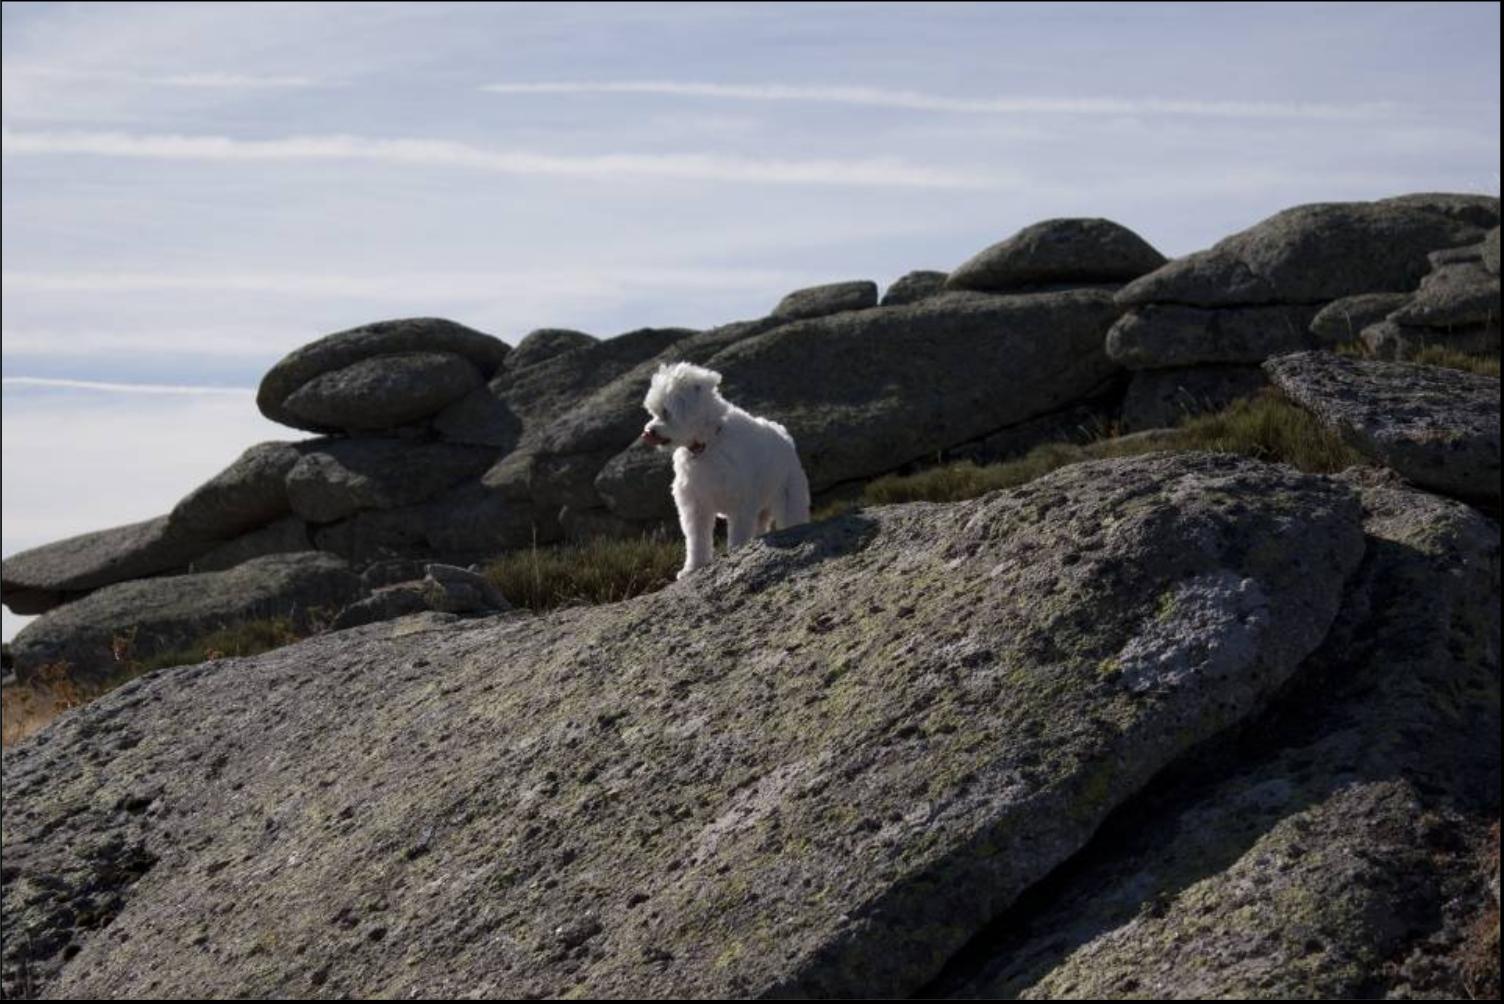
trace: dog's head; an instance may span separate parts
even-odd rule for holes
[[[729,406],[719,393],[721,374],[686,362],[662,365],[654,375],[643,404],[651,417],[641,436],[641,440],[656,447],[686,446],[690,448],[710,441]]]

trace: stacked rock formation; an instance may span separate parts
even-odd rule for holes
[[[1257,365],[1276,354],[1334,346],[1352,340],[1353,316],[1365,321],[1400,301],[1389,299],[1350,299],[1371,294],[1401,294],[1415,291],[1428,271],[1431,252],[1477,243],[1500,221],[1497,197],[1421,194],[1364,203],[1328,203],[1299,206],[1277,214],[1204,250],[1178,259],[1122,288],[1115,301],[1127,311],[1109,333],[1107,351],[1114,360],[1135,372],[1124,405],[1124,426],[1130,430],[1174,423],[1175,412],[1198,407],[1218,407],[1264,384]],[[1313,325],[1328,306],[1334,311]]]
[[[406,567],[415,582],[429,563],[467,565],[513,549],[603,534],[632,535],[672,525],[671,455],[637,446],[645,387],[659,365],[684,360],[722,371],[728,399],[788,426],[818,497],[914,464],[964,456],[986,462],[1022,453],[1041,442],[1082,438],[1118,419],[1126,430],[1173,425],[1191,405],[1218,405],[1266,385],[1259,363],[1280,353],[1364,338],[1380,348],[1379,328],[1411,341],[1440,331],[1462,346],[1498,344],[1498,201],[1486,197],[1422,195],[1365,203],[1297,206],[1198,253],[1170,262],[1129,229],[1103,219],[1058,219],[1039,222],[984,250],[951,272],[910,272],[879,296],[873,282],[841,282],[792,291],[765,316],[704,330],[649,327],[606,339],[567,329],[535,330],[516,346],[449,321],[423,318],[380,322],[327,336],[289,354],[264,376],[256,400],[264,415],[317,437],[259,444],[158,519],[74,538],[8,557],[0,570],[4,602],[17,613],[42,613],[127,582],[179,595],[178,577],[217,575],[269,556],[318,551],[358,578],[374,567]],[[188,610],[130,623],[125,612],[75,639],[74,618],[43,618],[16,638],[18,669],[63,651],[108,670],[110,633],[133,632],[147,653],[157,623],[165,646],[202,617]],[[242,617],[298,614],[335,603],[314,585],[303,595],[285,581],[301,564],[257,587],[244,571],[224,590],[195,578],[205,593],[240,595]],[[362,610],[409,608],[432,589],[410,586]],[[363,579],[350,604],[395,582]]]

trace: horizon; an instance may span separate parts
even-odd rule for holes
[[[324,335],[393,316],[444,316],[513,344],[534,327],[573,327],[603,337],[646,326],[705,327],[764,314],[794,288],[856,278],[887,285],[911,269],[947,270],[1032,222],[1059,216],[1104,216],[1130,228],[1170,258],[1192,252],[1292,205],[1444,190],[1499,195],[1499,5],[1483,3],[1265,6],[1253,4],[696,4],[4,4],[3,9],[3,287],[3,554],[158,515],[257,441],[305,437],[261,417],[252,400],[260,376],[288,351]],[[3,612],[6,641],[28,619]]]

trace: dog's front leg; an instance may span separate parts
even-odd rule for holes
[[[714,526],[716,515],[713,508],[700,504],[681,505],[679,512],[681,527],[685,540],[685,563],[676,578],[682,578],[698,568],[710,563],[713,557]]]

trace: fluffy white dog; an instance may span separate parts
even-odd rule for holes
[[[781,424],[751,415],[725,400],[718,391],[721,374],[684,362],[662,365],[653,377],[643,405],[652,417],[645,427],[640,439],[657,448],[673,447],[675,476],[672,491],[686,543],[686,558],[679,579],[713,559],[713,532],[717,515],[728,520],[727,547],[733,550],[774,525],[782,529],[809,521],[810,491],[791,436]]]

